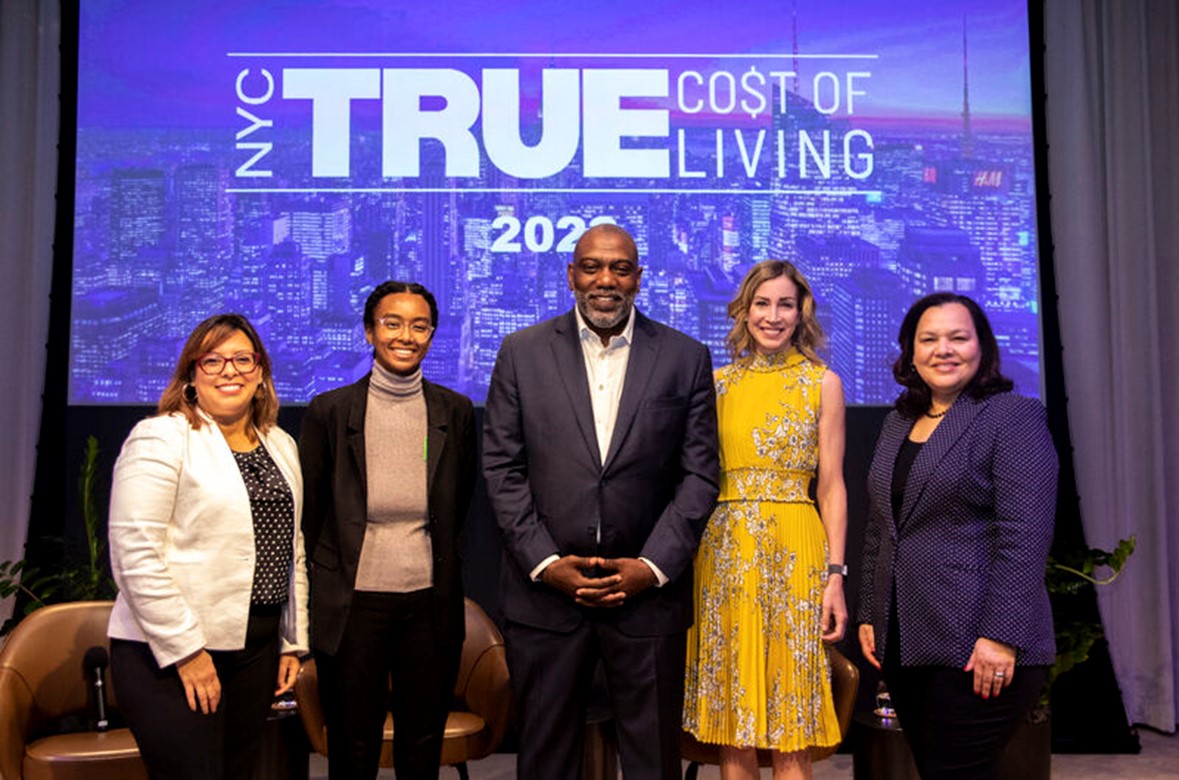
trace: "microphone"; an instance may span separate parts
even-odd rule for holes
[[[103,646],[93,646],[86,651],[83,662],[84,667],[88,675],[92,673],[97,713],[96,730],[101,732],[107,730],[109,726],[106,709],[104,673],[108,663],[108,652]]]

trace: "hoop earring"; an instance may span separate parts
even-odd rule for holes
[[[190,404],[195,405],[197,402],[197,394],[194,386],[190,383],[186,383],[183,388],[182,393],[184,400]]]

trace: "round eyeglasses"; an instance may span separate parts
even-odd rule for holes
[[[226,365],[232,363],[237,373],[244,374],[250,373],[258,367],[260,357],[258,353],[248,352],[240,352],[228,358],[217,353],[209,353],[198,358],[197,365],[204,374],[214,376],[223,373]]]
[[[435,329],[427,322],[420,320],[404,321],[397,317],[387,316],[376,321],[381,333],[390,337],[398,336],[407,329],[410,336],[416,341],[423,342],[429,339]]]

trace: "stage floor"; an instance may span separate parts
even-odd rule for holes
[[[1120,778],[1128,780],[1155,780],[1179,777],[1179,736],[1163,734],[1144,728],[1139,730],[1142,752],[1137,755],[1054,755],[1052,759],[1052,777],[1061,780],[1105,780]],[[494,755],[469,765],[471,780],[515,780],[515,755],[506,753]],[[846,780],[852,777],[852,755],[837,755],[828,760],[815,764],[814,780]],[[323,757],[316,755],[311,757],[310,780],[327,780],[327,762]],[[719,772],[716,767],[703,767],[699,774],[699,780],[718,780]],[[393,780],[394,774],[390,768],[379,773],[380,780]],[[440,780],[452,780],[457,777],[457,772],[444,770]],[[761,773],[763,778],[770,779],[770,770],[766,769]]]

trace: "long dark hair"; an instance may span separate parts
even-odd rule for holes
[[[225,313],[212,316],[197,325],[189,336],[178,359],[172,378],[159,399],[157,413],[163,415],[179,411],[185,415],[194,429],[199,429],[204,421],[198,413],[195,394],[190,392],[198,358],[217,347],[238,330],[249,338],[258,357],[261,379],[251,404],[251,423],[264,434],[276,423],[279,404],[273,382],[270,358],[258,334],[245,316],[233,313]]]
[[[992,329],[983,309],[971,298],[951,292],[939,292],[925,296],[914,303],[903,318],[898,337],[901,353],[893,366],[893,375],[896,382],[904,388],[894,407],[906,417],[917,418],[930,408],[931,392],[914,367],[914,346],[917,327],[922,316],[928,309],[952,303],[961,304],[969,311],[980,346],[980,362],[977,372],[962,392],[976,399],[982,399],[998,393],[1011,391],[1015,383],[1001,373],[999,348]]]

